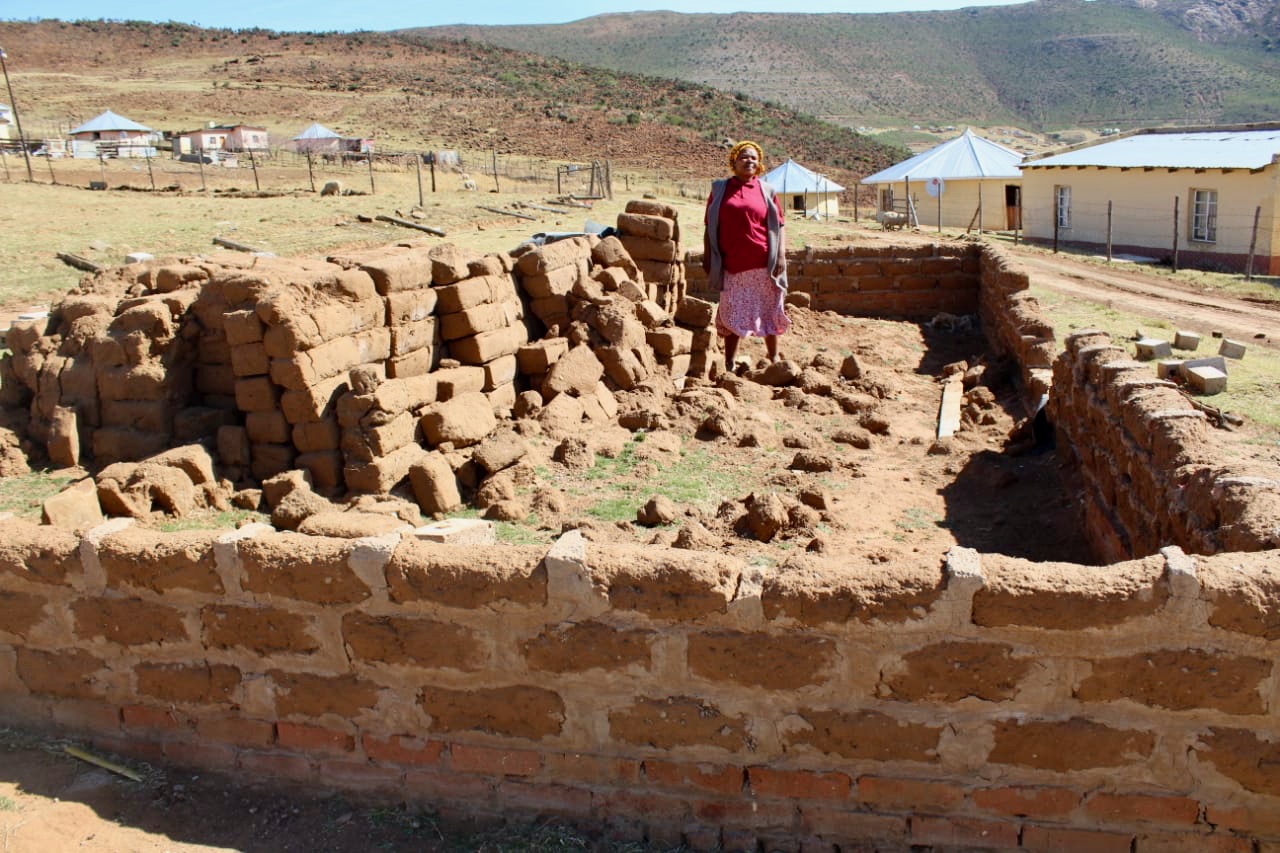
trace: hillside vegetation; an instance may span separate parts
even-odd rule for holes
[[[278,33],[262,30],[226,30],[136,22],[0,22],[0,43],[10,47],[8,64],[27,135],[38,138],[62,133],[108,108],[158,130],[190,130],[211,121],[265,125],[278,144],[316,120],[344,135],[373,137],[379,150],[454,149],[530,156],[568,162],[609,159],[616,164],[677,174],[712,175],[724,172],[724,139],[759,138],[775,163],[789,155],[847,184],[905,157],[905,152],[774,103],[689,83],[585,67],[575,63],[481,44],[394,34]]]
[[[922,123],[1011,124],[1043,131],[1075,127],[1248,122],[1274,118],[1280,108],[1280,9],[1265,0],[1039,0],[1025,4],[942,12],[874,14],[687,14],[656,12],[603,15],[565,24],[536,26],[456,26],[406,31],[419,35],[442,35],[507,46],[601,67],[686,80],[781,103],[850,127]]]

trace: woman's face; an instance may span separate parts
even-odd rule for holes
[[[748,180],[756,175],[760,157],[759,152],[749,145],[740,151],[733,163],[735,176],[744,181]]]

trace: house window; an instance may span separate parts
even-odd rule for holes
[[[1216,241],[1217,192],[1213,190],[1197,189],[1192,191],[1191,226],[1191,240],[1195,241],[1212,243]]]
[[[1060,228],[1070,228],[1071,198],[1071,190],[1069,186],[1056,186],[1054,190],[1055,198],[1055,204],[1056,226]]]
[[[889,211],[894,209],[894,197],[892,187],[888,188],[882,188],[880,191],[880,206],[881,210]]]

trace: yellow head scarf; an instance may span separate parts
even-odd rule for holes
[[[756,142],[748,140],[743,140],[732,147],[729,153],[728,160],[728,164],[731,172],[735,171],[735,163],[737,158],[742,151],[747,148],[754,148],[758,155],[758,160],[756,168],[756,176],[764,174],[766,170],[764,164],[764,155],[762,147]]]

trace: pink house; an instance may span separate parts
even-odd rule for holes
[[[174,154],[180,156],[185,154],[219,152],[234,153],[251,151],[264,153],[268,148],[268,133],[266,128],[241,124],[211,125],[212,126],[178,134],[174,138]]]
[[[72,155],[76,157],[154,157],[156,152],[154,145],[157,134],[147,127],[108,110],[98,116],[70,131]]]

